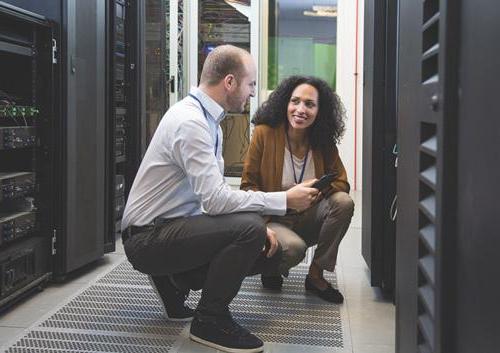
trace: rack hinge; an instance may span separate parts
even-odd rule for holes
[[[53,229],[52,244],[52,255],[55,255],[56,253],[56,238],[57,230],[55,229]]]
[[[53,64],[57,64],[57,43],[56,39],[53,38],[52,41],[52,62]]]

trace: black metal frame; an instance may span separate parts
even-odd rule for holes
[[[107,193],[105,199],[105,231],[104,252],[111,252],[116,249],[115,238],[114,210],[115,184],[115,165],[116,161],[115,154],[115,128],[116,124],[115,99],[115,60],[114,56],[115,30],[115,1],[109,1],[106,5],[106,60],[107,64],[106,99],[106,109],[107,113],[106,126],[106,157],[105,162],[107,167],[105,173]]]
[[[397,0],[388,0],[380,1],[366,0],[365,5],[365,73],[363,135],[363,191],[362,254],[371,271],[371,284],[382,288],[388,296],[392,296],[395,278],[395,225],[390,216],[391,206],[396,193],[396,180],[395,157],[393,150],[396,140],[397,87],[396,83],[397,65]]]

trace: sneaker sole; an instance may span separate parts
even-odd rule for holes
[[[190,339],[196,342],[224,352],[233,353],[254,353],[263,352],[264,348],[264,346],[263,346],[256,348],[243,349],[239,348],[233,348],[227,347],[208,341],[207,341],[192,334],[190,334]]]
[[[153,289],[159,300],[162,310],[163,315],[166,319],[170,321],[181,322],[187,322],[192,321],[193,317],[193,316],[188,317],[184,318],[173,318],[168,315],[167,311],[160,294],[157,289],[150,275],[148,275],[148,279]]]
[[[173,318],[169,317],[165,311],[164,310],[163,315],[167,320],[177,322],[191,322],[193,320],[193,316],[185,318]]]

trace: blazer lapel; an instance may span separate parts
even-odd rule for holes
[[[315,177],[319,179],[319,178],[325,174],[324,163],[323,157],[321,153],[318,151],[314,151],[314,149],[312,153],[313,155],[314,165],[315,173]]]

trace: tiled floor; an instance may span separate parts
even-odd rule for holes
[[[350,331],[351,342],[354,353],[394,353],[394,336],[395,328],[394,324],[395,308],[392,303],[382,300],[379,290],[369,287],[369,273],[360,252],[361,244],[361,193],[352,193],[357,206],[350,229],[342,243],[337,271],[339,286],[346,298],[345,310],[348,321],[346,326]],[[42,292],[31,296],[7,311],[0,314],[0,346],[11,341],[36,322],[53,311],[64,301],[78,293],[97,277],[108,271],[124,258],[121,242],[117,242],[117,252],[107,255],[101,260],[85,269],[78,275],[63,284],[52,284]],[[214,352],[191,342],[187,341],[183,347],[184,352]],[[280,351],[276,346],[273,352]]]

